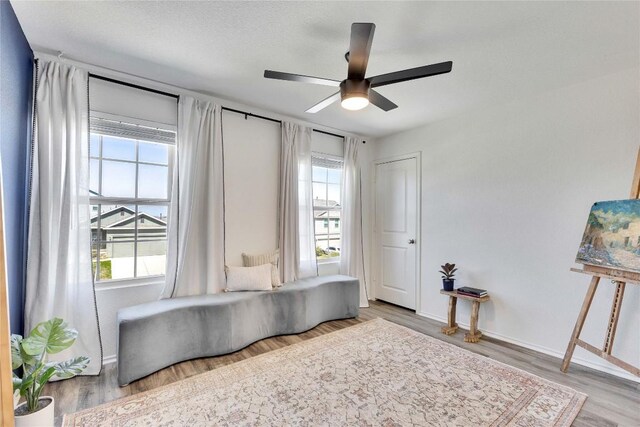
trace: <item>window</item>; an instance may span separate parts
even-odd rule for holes
[[[340,158],[323,154],[314,153],[312,157],[312,176],[316,253],[318,260],[339,260],[341,246],[340,237],[341,195],[342,162]]]
[[[166,265],[167,237],[167,218],[170,199],[170,184],[175,148],[175,132],[171,130],[144,126],[92,116],[90,130],[90,189],[92,246],[91,251],[94,277],[96,282],[120,279],[131,279],[165,275]]]

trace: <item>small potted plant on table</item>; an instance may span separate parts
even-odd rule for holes
[[[454,274],[457,270],[455,264],[445,263],[441,268],[440,273],[442,274],[443,284],[443,290],[449,292],[454,290]]]
[[[47,426],[54,426],[54,402],[53,397],[46,396],[40,397],[45,385],[54,375],[61,379],[70,378],[82,372],[90,362],[90,358],[85,356],[76,357],[62,362],[47,362],[48,355],[58,353],[71,347],[77,338],[78,332],[70,327],[60,317],[40,323],[32,330],[27,338],[13,334],[11,338],[11,348],[12,370],[22,368],[20,377],[14,371],[13,378],[13,389],[27,400],[14,409],[16,427]]]

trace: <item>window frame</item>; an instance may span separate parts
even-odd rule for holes
[[[323,167],[327,169],[334,169],[342,171],[339,185],[341,190],[344,171],[344,161],[343,157],[326,153],[312,151],[311,155],[312,159],[312,167]],[[316,207],[314,204],[312,208],[314,215],[314,240],[317,244],[317,236],[315,224],[316,218],[316,212],[327,212],[327,218],[323,219],[327,222],[327,227],[322,227],[328,231],[320,236],[327,236],[327,242],[331,242],[331,236],[336,234],[328,232],[331,228],[331,220],[336,219],[330,216],[331,212],[340,212],[340,224],[342,220],[342,199],[337,206]],[[314,158],[321,159],[325,159],[338,162],[341,164],[341,168],[330,168],[326,166],[314,165],[313,160]],[[339,263],[341,258],[341,251],[338,256],[323,258],[316,257],[316,261],[318,264]],[[328,178],[324,181],[314,181],[312,172],[311,177],[312,187],[313,189],[313,184],[323,184],[325,187],[325,200],[328,200],[328,194],[329,184],[335,184],[329,182]],[[341,238],[341,228],[338,234],[339,238]],[[312,199],[315,200],[315,195],[312,194]]]
[[[96,269],[92,274],[95,285],[101,287],[112,287],[137,286],[145,284],[155,284],[161,282],[165,278],[166,274],[137,277],[138,260],[137,256],[139,239],[138,234],[139,225],[137,219],[139,212],[139,206],[167,206],[167,234],[164,240],[168,244],[168,220],[172,195],[172,181],[177,147],[177,126],[149,121],[126,116],[110,114],[90,109],[89,117],[155,128],[172,132],[176,134],[176,138],[173,144],[148,140],[125,138],[121,136],[92,132],[91,125],[88,130],[89,148],[89,169],[91,160],[98,160],[98,192],[102,192],[102,169],[104,160],[121,162],[135,165],[134,197],[118,197],[95,195],[90,192],[89,197],[90,206],[99,206],[97,214],[96,229],[96,240],[91,239],[91,258],[93,263],[93,249],[101,250],[102,244],[133,243],[133,277],[113,279],[100,279],[100,260],[98,255],[96,259]],[[134,206],[134,224],[133,237],[113,242],[101,239],[101,208],[106,205]],[[167,168],[167,195],[166,199],[158,198],[138,198],[139,184],[139,165],[163,166]],[[135,160],[116,159],[102,156],[103,147],[102,140],[104,136],[129,140],[135,142]],[[167,164],[139,161],[139,142],[163,144],[173,148],[168,150]],[[98,156],[91,154],[91,138],[93,134],[100,136],[99,151]],[[141,240],[144,242],[161,240]]]

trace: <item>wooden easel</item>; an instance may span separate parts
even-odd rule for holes
[[[562,363],[561,372],[567,372],[575,347],[579,346],[617,366],[635,375],[640,377],[640,369],[612,355],[612,350],[625,289],[626,283],[640,284],[640,273],[627,272],[610,268],[584,265],[582,269],[571,268],[571,271],[587,274],[592,276],[591,282],[578,317]],[[580,339],[580,335],[598,285],[601,278],[612,280],[616,287],[603,348],[600,349]],[[633,180],[630,199],[640,199],[640,151],[639,149]]]

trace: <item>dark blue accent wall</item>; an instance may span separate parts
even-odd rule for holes
[[[23,330],[26,239],[27,174],[32,122],[32,92],[33,54],[9,1],[0,0],[0,159],[2,166],[2,182],[4,194],[4,211],[7,269],[9,296],[11,332],[22,334]]]

